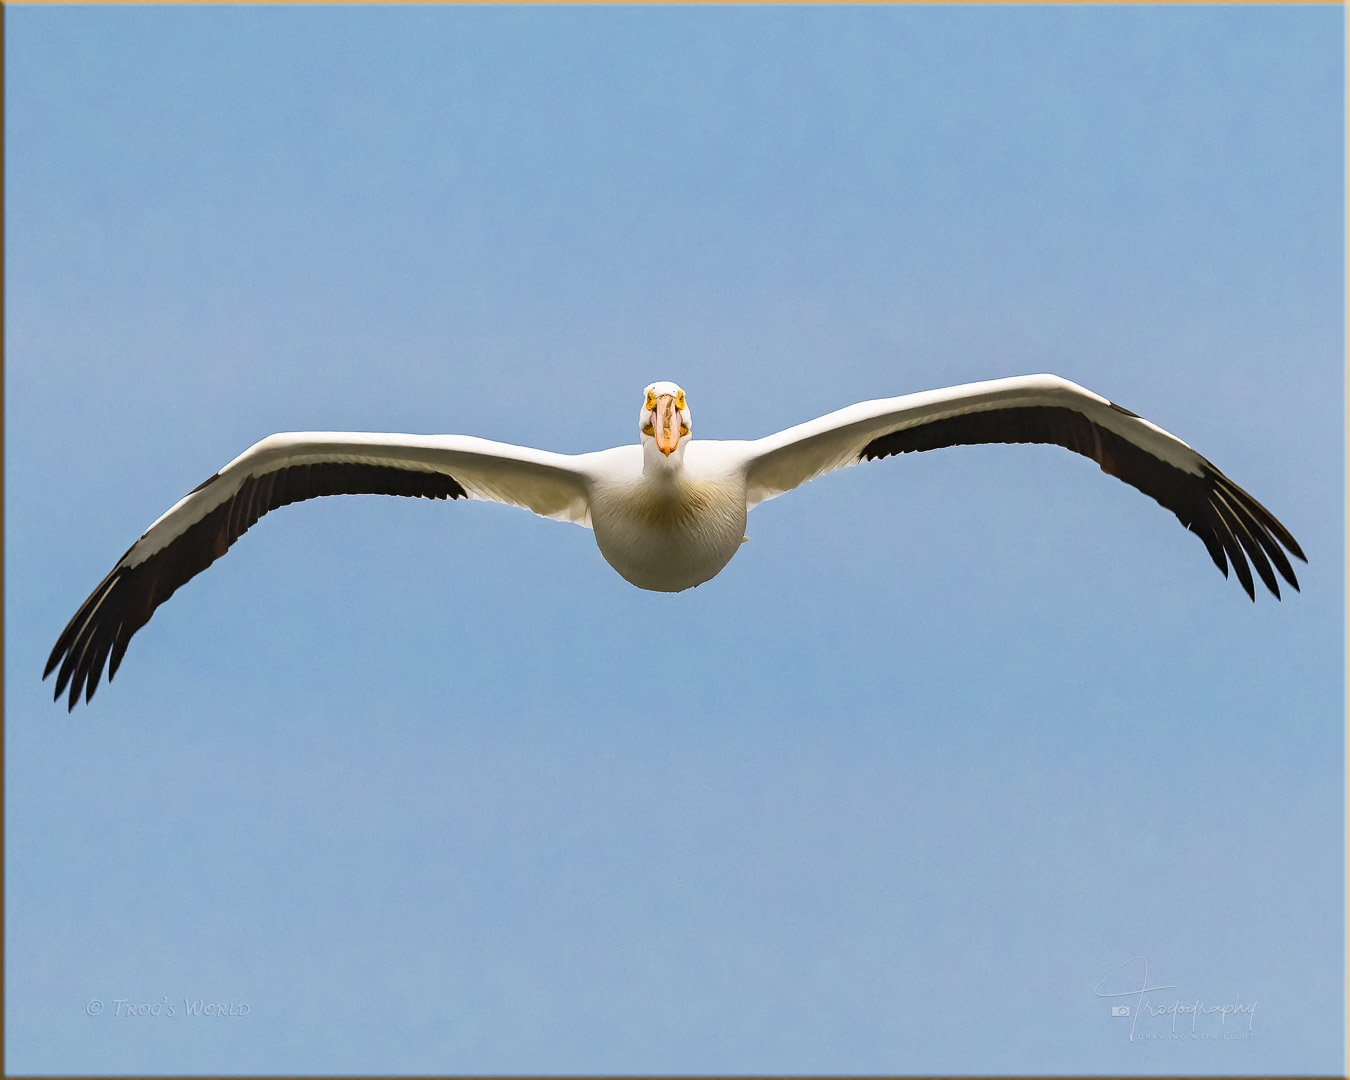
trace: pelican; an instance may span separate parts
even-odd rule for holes
[[[466,436],[315,432],[275,434],[257,443],[187,494],[147,529],[86,599],[60,635],[45,666],[44,679],[58,668],[54,700],[68,687],[68,708],[93,697],[106,662],[111,682],[132,636],[177,589],[220,557],[263,514],[290,503],[326,495],[371,493],[439,499],[491,500],[592,529],[602,556],[625,580],[642,589],[678,593],[717,576],[743,544],[748,510],[815,478],[864,461],[959,444],[1052,443],[1094,460],[1100,468],[1152,497],[1199,537],[1226,578],[1229,562],[1250,599],[1255,599],[1252,565],[1275,598],[1281,595],[1273,567],[1297,591],[1297,580],[1284,550],[1307,562],[1296,540],[1272,514],[1186,443],[1128,410],[1058,376],[1032,374],[859,403],[754,441],[695,441],[687,395],[675,382],[654,382],[645,389],[638,417],[640,442],[593,453],[566,455]]]

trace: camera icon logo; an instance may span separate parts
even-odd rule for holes
[[[1111,1016],[1116,1017],[1128,1017],[1130,1014],[1130,1008],[1127,1006],[1120,1005],[1122,1006],[1111,1006]]]

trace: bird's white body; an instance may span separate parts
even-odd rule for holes
[[[671,382],[649,385],[639,416],[640,442],[588,454],[566,455],[467,436],[311,432],[274,435],[256,444],[174,505],[133,544],[70,621],[49,658],[46,675],[59,667],[57,695],[69,684],[71,708],[83,690],[91,698],[106,660],[111,680],[132,635],[177,588],[224,553],[261,515],[288,503],[323,495],[371,493],[501,502],[593,529],[602,556],[624,579],[645,590],[674,593],[705,583],[724,568],[744,542],[748,510],[821,475],[867,460],[963,443],[1052,442],[1089,458],[1109,473],[1149,494],[1201,538],[1225,576],[1231,563],[1245,590],[1254,597],[1252,566],[1278,598],[1275,571],[1298,588],[1284,549],[1303,559],[1295,540],[1272,515],[1187,444],[1136,415],[1060,377],[1036,374],[859,403],[754,441],[693,440],[685,392]]]
[[[688,443],[677,461],[640,446],[621,447],[584,457],[580,466],[586,472],[590,489],[590,523],[602,555],[621,576],[639,588],[665,592],[679,592],[711,579],[730,561],[744,539],[747,516],[745,469],[742,457],[730,450],[740,444],[704,441]]]

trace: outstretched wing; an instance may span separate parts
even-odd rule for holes
[[[131,637],[177,589],[220,557],[262,514],[290,503],[326,495],[371,493],[440,499],[483,499],[519,506],[548,517],[589,526],[588,482],[568,456],[469,437],[317,432],[281,434],[265,438],[197,487],[149,527],[84,602],[59,637],[44,669],[44,679],[58,668],[55,699],[69,686],[69,709],[73,709],[83,689],[86,702],[92,698],[107,660],[109,681],[116,673]]]
[[[857,404],[745,445],[748,505],[753,506],[823,474],[866,460],[960,444],[997,443],[1043,443],[1059,445],[1096,461],[1101,468],[1157,500],[1203,541],[1217,567],[1227,576],[1229,560],[1248,595],[1254,600],[1254,584],[1248,560],[1277,599],[1280,592],[1272,565],[1295,590],[1299,586],[1284,549],[1306,563],[1306,557],[1290,533],[1269,511],[1185,443],[1141,417],[1069,381],[1049,374],[1002,379]]]

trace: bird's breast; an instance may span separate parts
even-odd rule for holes
[[[711,579],[729,562],[745,536],[746,512],[744,481],[733,477],[704,479],[681,476],[668,483],[652,483],[648,477],[634,482],[598,486],[591,497],[592,526],[603,557],[631,584],[654,591],[681,591]]]

